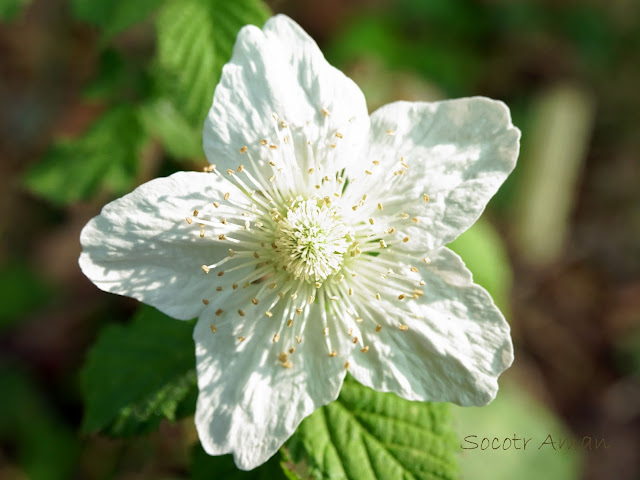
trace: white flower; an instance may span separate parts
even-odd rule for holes
[[[261,30],[250,25],[240,30],[231,61],[224,68],[204,129],[204,150],[212,165],[209,173],[180,173],[150,181],[108,206],[82,230],[81,270],[101,289],[139,299],[178,319],[199,318],[195,331],[199,393],[195,423],[203,446],[209,454],[233,453],[238,467],[249,470],[267,460],[295,430],[303,418],[337,397],[347,370],[360,382],[379,391],[391,391],[410,400],[449,401],[464,405],[483,405],[495,398],[498,375],[513,362],[508,325],[485,290],[475,284],[460,258],[444,246],[473,224],[516,163],[520,135],[503,103],[482,97],[432,103],[393,102],[369,116],[363,95],[352,81],[327,63],[314,41],[288,17],[276,15]]]

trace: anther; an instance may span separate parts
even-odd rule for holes
[[[403,294],[401,294],[398,296],[398,300],[402,300],[407,297]]]
[[[365,347],[361,349],[362,354],[363,353],[367,353],[369,350],[369,346],[365,346]]]
[[[376,332],[380,332],[382,328],[382,325],[380,324],[378,324],[375,329]]]
[[[291,327],[293,324],[293,319],[289,319],[287,323],[287,327]]]
[[[387,135],[390,136],[394,136],[396,132],[394,131],[396,130],[388,129],[386,132]]]
[[[269,311],[266,311],[265,313],[267,317],[271,318],[272,316],[273,318],[273,313]]]
[[[219,240],[225,240],[227,239],[225,235],[226,234],[221,234],[218,236]]]
[[[205,299],[202,299],[202,303],[205,305],[209,305],[210,301],[209,303],[209,300]]]
[[[423,197],[424,202],[429,202],[429,196],[425,193],[424,192]]]
[[[242,154],[246,153],[248,149],[247,146],[242,146],[244,147],[241,147],[239,151],[240,151],[241,155]]]
[[[227,193],[225,193],[223,198],[225,199],[223,200],[228,200],[230,196],[230,194],[228,191]]]
[[[357,344],[358,342],[358,337],[354,337],[352,340],[352,343]]]
[[[268,144],[267,140],[263,139],[262,139],[259,141],[260,145],[265,146]]]
[[[237,340],[240,342],[244,342],[246,339],[247,338],[243,336],[239,336],[238,338],[237,336]]]
[[[330,112],[324,108],[322,108],[321,111],[324,116],[327,117],[330,115]]]
[[[399,330],[404,331],[404,332],[408,331],[409,328],[408,325],[404,324],[398,326]]]
[[[359,317],[357,318],[355,318],[355,322],[359,323],[363,322],[363,318]]]
[[[272,144],[268,147],[272,150],[276,150],[278,149],[277,145]]]
[[[246,316],[245,312],[241,309],[240,308],[237,312],[241,317],[245,317]]]
[[[215,208],[219,208],[220,204],[219,203],[214,201],[213,203],[212,203]]]
[[[407,236],[403,238],[403,242],[406,243],[408,242],[410,238],[408,237],[410,236]]]
[[[223,287],[221,286],[217,286],[216,288],[216,292],[217,291],[219,292],[223,290]]]
[[[254,305],[258,305],[259,301],[257,298],[252,298],[252,300],[251,300]]]
[[[297,343],[300,344],[302,342],[302,338],[298,336],[295,337]]]
[[[382,238],[379,242],[381,248],[387,248],[387,244],[386,243]]]
[[[273,337],[273,343],[277,343],[279,341],[280,337],[278,334],[275,334]]]
[[[220,316],[223,312],[223,310],[222,309],[218,309],[215,313],[216,316]]]
[[[336,132],[335,135],[336,137],[341,139],[343,138],[343,134],[338,132]]]
[[[208,274],[210,272],[210,268],[208,266],[204,265],[201,266],[201,267],[204,272],[204,273]]]
[[[292,354],[295,352],[295,347],[292,347],[289,349],[289,353]]]
[[[190,226],[193,222],[193,221],[190,217],[186,217],[186,221]]]
[[[204,238],[205,234],[205,230],[201,230],[199,236],[200,234],[200,238]]]
[[[347,361],[346,360],[344,367],[344,368],[348,370],[350,366],[350,363]]]
[[[383,207],[381,203],[378,203],[377,205],[377,209],[381,211],[383,210]]]
[[[335,357],[337,356],[337,352],[335,350],[331,351],[328,355],[330,357]]]
[[[322,332],[323,332],[324,335],[328,335],[329,329],[328,327],[324,327]]]
[[[237,283],[233,283],[232,285],[232,289],[234,290],[238,289],[238,285]]]
[[[211,324],[210,327],[210,329],[212,333],[216,333],[217,331],[217,327],[215,325]]]
[[[239,173],[242,173],[244,169],[244,165],[241,164],[237,169],[238,174]]]
[[[369,218],[369,222],[372,226],[374,224],[374,220],[373,218]]]

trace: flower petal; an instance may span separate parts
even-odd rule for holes
[[[237,467],[246,470],[253,469],[271,457],[293,433],[301,421],[316,409],[336,399],[345,376],[345,356],[328,357],[323,335],[321,318],[318,311],[313,312],[304,329],[301,344],[295,339],[296,329],[282,325],[285,306],[273,308],[273,318],[265,318],[261,308],[244,307],[244,316],[236,316],[236,310],[247,303],[242,295],[230,298],[228,307],[229,315],[214,316],[210,307],[201,316],[194,331],[196,351],[199,393],[195,420],[200,440],[205,450],[212,455],[233,453]],[[249,285],[246,294],[252,295],[259,285]],[[346,343],[340,349],[347,348]]]
[[[215,281],[204,273],[200,266],[209,264],[227,255],[227,248],[212,239],[209,228],[207,238],[200,238],[198,219],[194,217],[190,225],[186,220],[195,210],[222,198],[226,191],[238,198],[242,198],[233,185],[212,174],[197,172],[181,172],[165,178],[158,178],[142,185],[131,193],[110,203],[84,227],[80,238],[83,249],[79,263],[84,274],[102,290],[135,298],[154,307],[175,318],[187,320],[198,316],[204,309],[203,299],[208,299],[215,290]],[[214,240],[217,232],[214,227]]]
[[[248,152],[257,163],[263,178],[269,177],[277,168],[306,170],[314,165],[314,158],[321,159],[330,175],[342,169],[366,143],[369,120],[364,96],[355,83],[327,62],[315,42],[291,19],[283,15],[277,15],[266,22],[262,31],[254,26],[246,26],[239,32],[230,62],[224,67],[204,129],[204,150],[210,162],[218,165],[221,170],[236,169],[240,163],[247,163],[247,159],[239,150],[247,145]],[[286,156],[291,146],[295,146],[295,154]],[[268,161],[272,161],[278,166],[271,167]]]
[[[421,266],[419,272],[425,282],[424,294],[416,300],[408,299],[401,303],[404,314],[392,316],[386,313],[397,309],[399,302],[390,303],[372,312],[378,317],[373,319],[384,327],[377,333],[369,332],[367,341],[372,347],[366,355],[355,354],[351,361],[351,372],[358,381],[379,391],[391,391],[410,400],[433,401],[449,401],[462,405],[485,405],[494,398],[498,390],[497,378],[513,361],[513,350],[509,332],[509,326],[487,292],[481,287],[472,283],[472,277],[460,258],[445,247],[432,256],[430,264]],[[400,324],[409,328],[405,331],[399,329]]]
[[[359,186],[352,185],[349,195],[358,200],[363,193],[369,193],[371,203],[381,202],[385,210],[379,213],[380,223],[395,227],[397,239],[406,239],[401,247],[405,250],[424,253],[448,244],[475,222],[489,201],[515,166],[519,148],[520,131],[512,125],[508,108],[502,102],[480,97],[474,97],[431,103],[395,102],[382,107],[371,115],[371,134],[368,158],[379,162],[379,166],[369,167],[373,175],[365,175]],[[350,178],[362,176],[362,172],[352,168],[347,172]],[[398,223],[402,212],[406,221]]]

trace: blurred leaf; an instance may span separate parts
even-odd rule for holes
[[[38,391],[29,377],[16,368],[3,367],[0,371],[0,392],[3,392],[2,409],[0,416],[0,438],[4,447],[6,441],[12,442],[11,446],[16,449],[17,460],[28,478],[35,480],[66,480],[73,477],[79,451],[77,442],[73,434],[44,400],[43,392]]]
[[[174,420],[179,414],[194,413],[196,383],[194,347],[192,339],[193,323],[174,320],[150,307],[143,306],[128,326],[112,325],[105,328],[90,352],[86,363],[81,373],[81,385],[86,407],[82,427],[85,432],[104,430],[113,435],[126,435],[145,432],[155,429],[163,418]]]
[[[167,94],[192,126],[201,129],[206,114],[211,105],[214,89],[220,77],[222,66],[230,59],[233,46],[239,29],[246,24],[262,25],[269,15],[267,7],[259,0],[238,0],[234,1],[214,0],[171,0],[160,11],[156,22],[158,39],[158,74],[169,88]]]
[[[48,287],[35,272],[30,269],[29,266],[19,261],[15,261],[0,268],[0,290],[2,293],[2,307],[0,310],[0,331],[10,326],[19,321],[21,317],[44,305],[50,296],[51,293]]]
[[[304,478],[325,479],[365,479],[369,480],[399,478],[424,479],[456,479],[458,470],[456,460],[457,442],[450,424],[448,404],[412,402],[402,399],[394,394],[376,392],[348,378],[337,400],[318,410],[304,420],[287,445],[292,460],[297,464],[293,469]]]
[[[466,265],[473,274],[474,282],[484,287],[491,295],[495,302],[506,315],[509,305],[509,298],[512,281],[512,273],[505,247],[499,235],[488,221],[481,218],[469,229],[448,246],[461,256]]]
[[[483,407],[452,407],[459,433],[461,457],[460,462],[462,473],[461,477],[477,480],[512,479],[524,480],[553,479],[574,480],[580,477],[580,453],[581,439],[577,439],[574,447],[569,451],[565,442],[562,451],[554,450],[549,444],[539,449],[549,434],[557,444],[561,439],[567,440],[573,439],[570,433],[553,414],[518,387],[506,388],[503,383],[497,397],[490,405]],[[524,440],[505,444],[512,447],[507,450],[487,448],[483,450],[479,447],[483,438],[488,438],[490,443],[495,437],[503,444],[505,438],[530,438],[526,449],[523,449]],[[478,448],[473,448],[472,442],[478,443]],[[466,441],[464,437],[476,435]],[[519,450],[514,449],[517,444]]]
[[[102,29],[105,37],[110,37],[145,19],[159,7],[164,0],[88,0],[72,0],[72,9],[74,16],[78,19],[93,25]]]
[[[196,129],[189,124],[181,113],[177,111],[173,104],[167,100],[156,100],[142,106],[139,111],[141,123],[149,135],[160,139],[168,153],[177,158],[191,158],[203,156],[201,128]]]
[[[31,2],[31,0],[0,0],[0,21],[11,21],[16,19],[22,12]]]
[[[134,181],[138,165],[138,157],[145,140],[145,136],[135,112],[129,107],[118,107],[106,113],[79,139],[61,141],[55,144],[41,162],[36,164],[28,171],[25,179],[27,187],[33,192],[42,196],[55,204],[65,204],[89,198],[100,189],[106,189],[114,193],[122,193],[130,189]]]
[[[203,449],[199,442],[192,450],[191,480],[209,480],[213,479],[236,480],[286,480],[287,478],[280,465],[280,454],[276,454],[272,458],[262,465],[251,471],[241,471],[235,466],[232,455],[214,456],[210,456]]]

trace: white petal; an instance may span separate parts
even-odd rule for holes
[[[309,148],[325,164],[327,172],[332,176],[355,156],[354,151],[360,151],[366,143],[369,122],[365,99],[358,87],[340,71],[329,65],[316,44],[295,22],[283,15],[277,15],[266,22],[262,31],[254,26],[246,26],[239,32],[230,62],[224,66],[221,79],[215,91],[213,103],[204,127],[204,150],[210,162],[221,166],[221,170],[234,169],[241,163],[247,164],[247,155],[240,154],[241,147],[248,146],[248,152],[257,162],[265,179],[271,175],[270,160],[288,169],[299,168],[305,172],[313,164],[311,155],[306,155]],[[291,158],[287,159],[285,153],[295,144],[295,165]],[[284,136],[291,136],[291,142],[284,144]],[[260,140],[267,140],[267,145],[260,145]],[[268,145],[278,146],[277,151]]]
[[[84,274],[102,290],[132,297],[155,307],[167,314],[178,319],[190,319],[199,315],[204,308],[203,299],[210,299],[218,279],[204,273],[200,266],[210,264],[227,255],[227,247],[212,241],[211,236],[201,239],[197,217],[190,225],[185,221],[194,211],[223,198],[224,192],[240,193],[228,182],[224,182],[213,174],[193,172],[181,172],[168,177],[156,179],[142,185],[131,193],[106,205],[101,212],[84,227],[80,238],[83,249],[79,263]]]
[[[384,209],[379,216],[380,224],[390,224],[402,211],[407,213],[407,221],[403,224],[394,223],[397,238],[409,238],[408,243],[400,245],[403,249],[416,252],[426,252],[448,244],[473,224],[514,167],[519,149],[520,131],[512,125],[508,108],[502,102],[480,97],[475,97],[432,103],[395,102],[382,107],[372,114],[369,159],[380,161],[380,165],[371,169],[373,176],[365,175],[359,186],[353,185],[350,195],[357,198],[364,193],[370,193],[370,203],[382,202]],[[349,177],[362,177],[362,172],[351,169]],[[423,199],[424,193],[429,196],[428,202]]]
[[[513,351],[508,325],[488,293],[481,287],[472,283],[471,274],[457,255],[444,247],[433,255],[430,264],[421,266],[419,272],[425,282],[424,295],[417,300],[406,299],[402,302],[387,302],[387,306],[380,309],[376,321],[384,326],[378,333],[369,332],[367,339],[372,348],[366,355],[354,354],[350,371],[360,382],[379,391],[391,391],[410,400],[433,401],[448,401],[463,405],[485,405],[494,398],[498,389],[497,378],[513,361]],[[384,313],[400,303],[405,311],[404,315],[394,317]],[[408,331],[400,331],[399,325],[408,325]]]
[[[200,440],[205,450],[212,455],[233,453],[237,467],[246,470],[253,469],[271,457],[293,433],[301,421],[319,407],[337,399],[345,374],[345,356],[329,357],[323,335],[321,318],[312,316],[302,334],[302,342],[298,344],[294,336],[300,332],[283,324],[283,308],[273,308],[273,318],[265,318],[262,305],[269,301],[261,301],[259,306],[246,305],[243,295],[252,295],[252,289],[258,289],[260,285],[250,285],[246,292],[239,289],[229,302],[227,316],[213,316],[211,307],[203,313],[194,331],[196,350],[199,393],[195,420]],[[279,356],[286,352],[290,367],[285,369]],[[236,310],[244,305],[245,318],[238,316]],[[272,341],[278,331],[280,336],[277,342]],[[289,353],[290,347],[295,347],[295,353]]]

